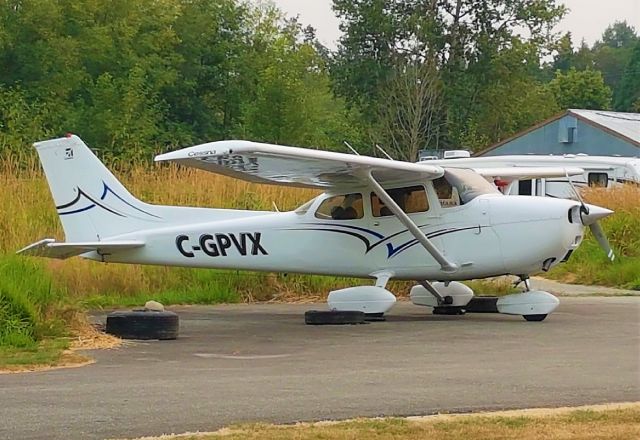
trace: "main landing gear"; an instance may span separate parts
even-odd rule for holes
[[[385,321],[384,314],[394,306],[396,299],[394,295],[385,288],[387,283],[393,274],[386,272],[371,274],[376,277],[376,284],[372,286],[359,286],[342,289],[330,292],[327,300],[329,311],[310,311],[305,314],[305,322],[312,325],[335,324],[358,324],[367,321]]]
[[[395,296],[383,287],[377,286],[357,286],[330,292],[327,302],[329,307],[329,311],[309,311],[305,313],[305,323],[311,325],[361,324],[367,321],[385,321],[384,314],[395,304],[396,300]]]

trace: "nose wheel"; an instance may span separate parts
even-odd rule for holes
[[[519,280],[514,283],[514,288],[522,284],[524,285],[524,292],[526,293],[531,292],[531,288],[530,283],[529,276],[525,275],[519,275]],[[531,322],[540,322],[546,319],[549,314],[524,314],[523,317],[526,321]]]

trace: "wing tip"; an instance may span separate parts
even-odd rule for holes
[[[255,148],[256,144],[252,141],[240,140],[223,140],[200,144],[194,146],[188,147],[161,154],[155,156],[154,162],[171,161],[176,160],[195,159],[233,154],[234,150],[238,150]]]

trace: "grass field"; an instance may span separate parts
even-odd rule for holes
[[[640,404],[631,404],[612,409],[545,410],[520,411],[491,414],[449,416],[445,415],[414,419],[389,418],[375,419],[360,419],[342,422],[322,422],[311,424],[300,424],[287,426],[262,424],[242,425],[223,429],[215,433],[177,436],[163,436],[162,440],[212,440],[222,438],[226,440],[244,439],[277,440],[348,440],[352,439],[405,440],[477,440],[491,439],[536,440],[540,439],[555,440],[583,439],[604,440],[626,440],[640,438]]]
[[[21,367],[26,365],[31,366],[45,366],[54,365],[58,363],[63,353],[69,346],[68,340],[60,339],[47,339],[28,347],[0,346],[0,369],[15,370],[20,370]]]

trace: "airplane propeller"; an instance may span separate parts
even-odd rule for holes
[[[593,205],[588,205],[583,203],[580,209],[581,221],[584,226],[588,226],[602,249],[604,250],[608,258],[613,262],[615,259],[615,255],[598,221],[599,220],[613,213],[611,210]]]
[[[613,262],[615,259],[615,254],[612,249],[604,232],[598,222],[598,220],[607,216],[613,213],[611,210],[597,206],[585,204],[577,189],[574,185],[568,173],[565,174],[575,195],[580,204],[580,215],[582,224],[589,227],[596,240],[600,246],[605,252],[609,260]]]

